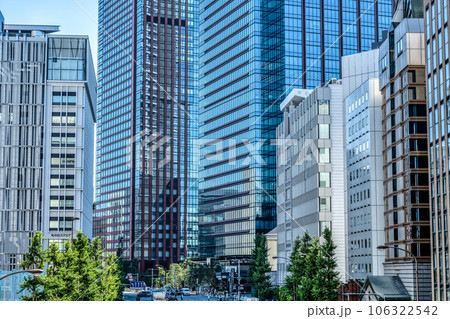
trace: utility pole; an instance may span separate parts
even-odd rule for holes
[[[240,267],[240,260],[238,260],[238,301],[240,301],[241,288],[240,286],[241,282]]]
[[[151,284],[152,290],[154,287],[153,281],[154,279],[154,270],[152,267],[152,271]]]
[[[176,268],[174,268],[174,289],[177,289],[176,276]]]
[[[229,295],[231,296],[233,291],[234,279],[234,268],[232,268],[231,271],[229,279]]]

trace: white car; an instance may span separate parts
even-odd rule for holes
[[[183,288],[182,287],[181,292],[184,296],[190,296],[191,294],[190,289],[188,288]]]

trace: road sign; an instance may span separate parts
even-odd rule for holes
[[[136,282],[130,282],[130,288],[144,288],[145,284],[143,281],[140,281]]]
[[[133,275],[129,275],[128,278],[130,281],[133,280]]]

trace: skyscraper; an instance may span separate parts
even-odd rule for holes
[[[2,23],[0,35],[0,204],[0,270],[14,270],[28,249],[30,237],[39,230],[44,236],[44,249],[52,242],[61,243],[80,230],[88,237],[92,236],[94,133],[96,98],[96,81],[88,36],[65,36],[54,33],[60,30],[58,26],[14,25]]]
[[[343,57],[342,65],[343,75],[342,82],[343,86],[346,120],[346,139],[347,153],[346,158],[347,180],[347,191],[348,265],[348,272],[351,279],[365,280],[367,276],[376,276],[384,274],[383,262],[385,257],[376,249],[380,245],[384,245],[384,225],[383,158],[383,139],[382,112],[381,105],[382,101],[378,77],[378,49]]]
[[[426,89],[424,25],[421,10],[405,10],[411,6],[398,4],[395,9],[402,9],[403,15],[394,12],[395,19],[379,49],[379,83],[382,94],[384,157],[385,238],[386,258],[384,264],[384,275],[400,276],[410,295],[421,300],[431,300],[430,227],[430,220],[427,130]],[[435,160],[430,153],[431,164]],[[440,155],[435,161],[439,163]]]
[[[295,240],[307,232],[312,239],[323,235],[323,231],[327,228],[332,231],[333,242],[337,246],[335,250],[336,270],[339,274],[341,282],[345,282],[349,279],[347,275],[347,252],[345,178],[346,172],[345,159],[345,117],[341,81],[331,80],[327,85],[312,90],[293,90],[281,104],[284,120],[277,129],[278,146],[277,157],[278,162],[277,173],[277,206],[278,280],[280,284],[284,283],[291,254],[295,246]]]
[[[94,226],[94,234],[102,238],[106,250],[115,251],[119,246],[123,248],[124,257],[130,260],[138,260],[140,273],[158,264],[164,265],[196,255],[197,239],[197,213],[196,156],[195,140],[197,136],[197,77],[198,1],[151,1],[99,0],[99,58],[98,69],[99,81],[98,104],[96,203]]]
[[[448,136],[450,132],[450,111],[449,107],[450,95],[449,45],[448,41],[449,35],[448,23],[449,7],[447,0],[437,0],[433,1],[424,1],[426,46],[427,95],[429,128],[428,134],[430,150],[429,165],[431,212],[431,228],[432,262],[433,300],[450,300],[450,286],[449,235],[448,231],[449,225],[448,212],[450,191],[448,173],[450,169],[450,140]]]
[[[391,0],[374,1],[360,0],[322,1],[293,0],[289,1],[253,1],[222,0],[200,2],[200,25],[199,114],[201,147],[199,182],[200,220],[200,254],[205,257],[218,256],[249,256],[255,233],[269,231],[276,226],[276,149],[270,140],[275,138],[275,130],[282,120],[279,106],[292,87],[313,88],[324,84],[333,78],[340,78],[340,56],[371,49],[371,43],[381,40],[381,31],[388,29],[391,12]]]

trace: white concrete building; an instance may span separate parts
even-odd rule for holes
[[[347,153],[346,157],[347,177],[348,242],[348,267],[349,279],[358,279],[363,281],[369,276],[384,274],[383,264],[385,256],[376,248],[384,243],[385,235],[384,231],[383,152],[382,97],[379,89],[378,72],[378,49],[357,54],[343,57],[342,68],[346,116],[346,143]]]
[[[326,226],[332,230],[334,243],[338,246],[335,253],[342,282],[347,280],[346,269],[346,256],[347,250],[346,233],[345,168],[345,118],[341,82],[332,79],[326,86],[317,88],[313,91],[305,90],[293,90],[280,106],[285,116],[283,122],[277,129],[278,148],[277,155],[278,159],[277,172],[277,200],[279,205],[277,210],[278,270],[278,283],[283,285],[286,275],[286,268],[296,237],[302,237],[306,231],[314,238],[321,235]]]
[[[29,239],[34,232],[41,231],[45,236],[44,247],[52,240],[64,240],[80,229],[88,236],[92,235],[94,142],[94,131],[96,100],[96,80],[88,38],[84,36],[63,36],[53,34],[60,29],[56,26],[12,25],[2,23],[0,33],[0,237],[0,270],[15,270],[29,246]]]

